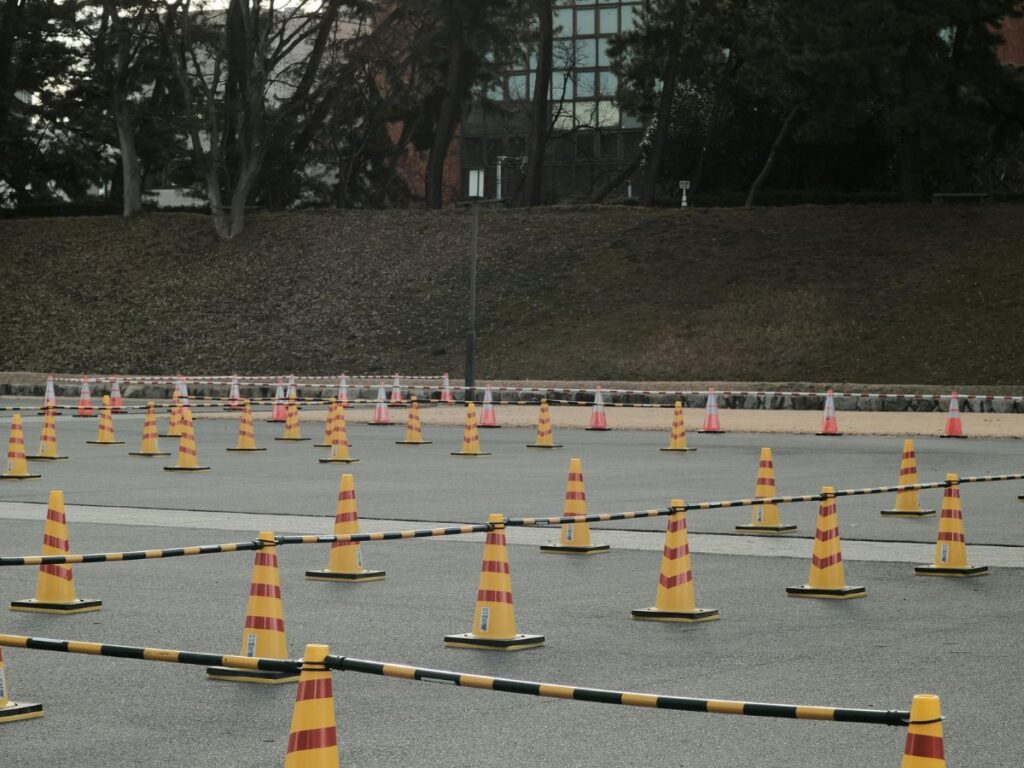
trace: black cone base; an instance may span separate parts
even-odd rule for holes
[[[714,430],[699,429],[696,431],[700,434],[722,434],[726,432],[720,429]]]
[[[432,441],[395,441],[395,444],[402,445],[428,445],[432,444]]]
[[[319,463],[355,463],[361,460],[357,458],[328,458],[317,459]]]
[[[444,636],[444,644],[449,647],[488,650],[515,651],[541,646],[545,642],[545,637],[541,635],[518,634],[511,638],[494,639],[476,636],[471,633],[465,633]]]
[[[483,429],[497,429],[501,428],[501,425],[496,425],[498,424],[492,425],[478,424],[478,428]]]
[[[611,427],[587,427],[585,431],[611,431]]]
[[[720,619],[719,609],[704,609],[696,608],[691,611],[664,611],[652,607],[644,609],[635,609],[631,611],[631,617],[636,620],[650,621],[695,623],[699,622],[712,621]]]
[[[842,436],[843,433],[837,432],[817,432],[816,435],[819,436]]]
[[[543,545],[539,547],[542,552],[551,553],[586,555],[602,553],[609,551],[611,545],[592,545],[587,547],[567,545],[568,546],[558,545]]]
[[[463,452],[451,452],[451,455],[456,456],[466,456],[470,457],[483,456],[488,456],[492,455],[488,452],[479,452],[477,453]]]
[[[274,419],[270,418],[272,419],[266,419],[265,422],[268,423],[285,423],[285,419]]]
[[[797,530],[797,525],[793,524],[763,525],[749,524],[744,525],[739,525],[735,526],[735,530],[740,531],[744,533],[758,535],[774,535]]]
[[[242,448],[229,448],[231,447],[225,449],[226,451],[231,452],[252,452],[265,451],[268,450],[264,447]]]
[[[545,445],[535,444],[527,444],[526,446],[527,448],[550,449],[556,449],[564,447],[562,444]]]
[[[109,446],[118,445],[122,445],[126,444],[125,441],[86,441],[87,444],[96,445],[111,445]]]
[[[0,723],[43,717],[43,709],[41,704],[35,703],[27,703],[9,702],[6,706],[0,707]]]
[[[866,589],[862,586],[847,586],[833,589],[815,588],[805,585],[801,586],[787,587],[786,591],[788,595],[796,597],[801,597],[825,599],[848,599],[866,596]]]
[[[665,452],[694,452],[698,449],[694,448],[686,447],[688,448],[662,448],[658,450]]]
[[[325,570],[306,571],[305,576],[307,580],[342,582],[352,583],[370,581],[381,580],[385,578],[385,571],[367,570],[359,572],[341,572]]]
[[[164,438],[174,439],[178,439],[182,436],[180,434],[160,433],[157,437]]]
[[[295,682],[299,679],[298,673],[276,671],[239,669],[224,667],[209,667],[206,674],[212,679],[221,681],[244,682],[266,684],[279,684]]]
[[[41,475],[37,474],[16,475],[0,474],[0,480],[22,480],[37,479],[41,478]]]
[[[33,455],[31,456],[26,456],[26,459],[30,461],[43,461],[64,460],[70,457],[61,455],[55,456],[49,456]]]
[[[914,518],[918,518],[934,516],[937,510],[928,510],[903,511],[892,509],[894,510],[883,510],[879,513],[884,516],[893,517]]]
[[[314,442],[313,447],[324,448],[328,448],[332,447],[331,444],[325,443],[315,443]]]
[[[308,441],[312,438],[294,437],[276,437],[273,439],[277,441],[297,442]]]
[[[175,472],[175,471],[188,472],[207,471],[212,468],[208,466],[186,467],[179,467],[175,466],[173,467],[166,467],[162,468],[166,471]]]
[[[946,567],[937,567],[933,565],[924,565],[915,567],[915,573],[919,575],[959,577],[968,577],[988,575],[988,566]]]
[[[76,413],[71,415],[75,418],[95,418],[96,414],[95,413],[91,414],[80,414]]]
[[[948,435],[944,434],[939,436],[940,438],[945,439],[965,439],[968,437],[965,435]]]
[[[398,422],[392,422],[369,422],[365,425],[372,426],[395,426]]]
[[[96,611],[101,609],[102,601],[97,599],[77,599],[67,603],[45,602],[32,598],[23,600],[12,601],[9,608],[13,611],[46,613],[63,615]]]
[[[172,454],[169,452],[150,452],[146,453],[140,452],[129,452],[129,456],[148,457],[158,457],[169,456]]]

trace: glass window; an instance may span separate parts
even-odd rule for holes
[[[602,38],[597,41],[599,51],[598,52],[598,66],[605,67],[610,66],[611,61],[608,50],[611,40],[610,38]]]
[[[572,37],[572,11],[569,9],[561,8],[555,10],[553,16],[553,21],[556,37]]]
[[[555,103],[554,108],[554,127],[561,130],[569,130],[575,127],[575,123],[573,113],[573,107],[572,103],[565,103],[560,105]]]
[[[608,97],[612,97],[616,96],[618,84],[618,77],[612,72],[603,70],[600,74],[600,95]]]
[[[628,113],[624,113],[622,116],[622,127],[625,129],[631,129],[642,128],[642,121],[637,117]]]
[[[499,82],[491,85],[486,92],[486,98],[493,101],[500,101],[504,99],[504,90],[501,83]]]
[[[579,101],[575,103],[575,110],[576,124],[582,127],[593,127],[596,123],[596,103],[592,101]]]
[[[596,73],[592,71],[587,72],[579,72],[576,76],[576,94],[577,98],[590,98],[596,95]]]
[[[578,10],[575,12],[576,26],[576,36],[591,35],[596,33],[595,22],[595,10]]]
[[[619,123],[619,109],[612,101],[599,101],[597,109],[597,124],[602,127],[617,127]]]
[[[551,86],[551,99],[555,102],[572,99],[574,90],[573,85],[573,79],[567,71],[556,71],[552,73]]]
[[[597,41],[592,39],[576,41],[575,54],[575,63],[577,68],[586,68],[595,66]]]
[[[618,24],[619,10],[615,8],[601,8],[599,14],[600,34],[605,35],[614,34],[618,32]]]
[[[640,9],[640,5],[621,6],[621,31],[628,31],[633,29],[637,26]]]
[[[509,76],[508,85],[509,98],[513,100],[528,99],[527,82],[527,78],[525,74]]]

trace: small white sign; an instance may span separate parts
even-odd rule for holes
[[[689,180],[679,180],[679,190],[686,190],[690,189],[691,183]]]
[[[484,198],[485,170],[479,169],[468,170],[469,177],[468,190],[468,197],[473,198]]]

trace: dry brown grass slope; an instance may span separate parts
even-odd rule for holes
[[[1011,384],[1024,382],[1020,337],[1024,324],[1024,264],[1020,226],[1024,205],[928,205],[650,211],[623,207],[486,211],[480,216],[480,375],[495,378],[854,381],[897,383]],[[301,212],[254,216],[241,241],[217,242],[205,218],[186,214],[151,215],[136,222],[99,218],[0,221],[0,369],[49,371],[220,372],[461,371],[465,327],[468,214],[462,211]]]

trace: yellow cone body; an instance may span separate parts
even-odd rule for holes
[[[240,655],[282,659],[287,658],[287,646],[284,623],[283,603],[281,597],[279,570],[274,534],[270,532],[260,532],[259,539],[265,543],[264,548],[256,552],[251,579],[251,583]]]
[[[797,529],[795,525],[781,523],[779,517],[779,506],[774,503],[765,503],[752,508],[751,522],[747,525],[736,526],[737,529],[748,533],[767,534],[781,533]],[[763,447],[760,453],[758,471],[755,492],[755,498],[771,498],[777,496],[772,450],[767,447]]]
[[[39,442],[37,455],[31,458],[41,458],[50,459],[61,458],[58,451],[55,409],[51,407],[45,408],[44,419]]]
[[[167,436],[178,437],[182,434],[182,407],[180,404],[180,394],[177,389],[173,392],[172,399],[172,406],[168,422]]]
[[[110,445],[121,444],[121,442],[116,440],[112,415],[112,409],[110,395],[104,395],[102,399],[102,406],[98,426],[97,436],[95,441],[89,441],[93,444]]]
[[[282,439],[287,440],[302,440],[299,417],[298,407],[294,399],[288,403],[284,432]]]
[[[235,449],[241,451],[256,449],[255,434],[250,402],[247,398],[244,403],[240,418],[238,435]]]
[[[903,447],[899,477],[896,484],[900,485],[918,484],[918,480],[915,445],[912,439],[905,439]],[[923,512],[919,500],[919,490],[915,489],[897,492],[893,513],[914,513],[919,514]]]
[[[335,397],[329,398],[327,414],[325,421],[322,443],[316,445],[319,447],[330,447],[332,443],[332,437],[336,415],[336,406],[337,402]]]
[[[418,403],[415,396],[411,398],[405,434],[403,442],[407,443],[416,444],[423,443],[422,428]]]
[[[823,498],[820,502],[808,582],[804,586],[787,588],[787,594],[795,596],[840,599],[865,596],[866,592],[863,587],[846,586],[845,580],[834,488],[825,486],[822,490]]]
[[[320,463],[337,462],[350,463],[359,461],[350,456],[350,450],[347,437],[347,424],[344,411],[344,406],[340,403],[336,403],[335,408],[334,426],[332,431],[330,455],[326,458],[320,459]]]
[[[331,672],[322,665],[329,652],[328,646],[310,644],[305,648],[292,717],[284,768],[340,768]]]
[[[534,447],[554,447],[553,440],[553,429],[550,418],[549,406],[547,400],[541,400],[536,432]]]
[[[359,533],[359,528],[356,496],[353,474],[343,474],[340,481],[339,491],[333,533],[339,536]],[[353,574],[369,573],[362,563],[361,546],[359,542],[336,542],[332,542],[327,570],[334,573]]]
[[[139,453],[158,455],[161,453],[159,449],[157,424],[156,420],[155,405],[151,400],[147,404],[147,411],[144,420],[142,436]]]
[[[975,566],[968,562],[958,475],[950,473],[946,475],[946,481],[952,484],[945,489],[940,515],[939,528],[935,549],[934,563],[929,566],[920,566],[914,569],[918,574],[957,576],[977,576],[987,574],[987,566]]]
[[[910,724],[908,728],[901,768],[946,768],[940,698],[931,694],[914,695],[910,711]]]
[[[198,467],[197,452],[191,409],[187,406],[181,406],[180,412],[180,419],[181,431],[176,465],[172,469],[196,470],[205,468]]]
[[[481,453],[480,448],[475,407],[473,402],[466,403],[466,411],[464,433],[461,450],[454,455],[488,455]]]
[[[671,429],[668,450],[673,451],[684,451],[688,450],[683,409],[681,401],[676,401],[674,407],[673,419]]]
[[[12,416],[6,470],[2,477],[15,479],[20,478],[37,478],[41,476],[29,473],[25,451],[25,443],[21,415],[17,413]]]
[[[0,723],[43,717],[43,710],[40,704],[30,704],[11,701],[6,675],[6,667],[2,648],[0,648]]]
[[[587,516],[586,498],[581,459],[573,458],[570,462],[562,516]],[[564,523],[561,527],[559,546],[566,547],[592,547],[589,522],[584,521],[576,523]]]

